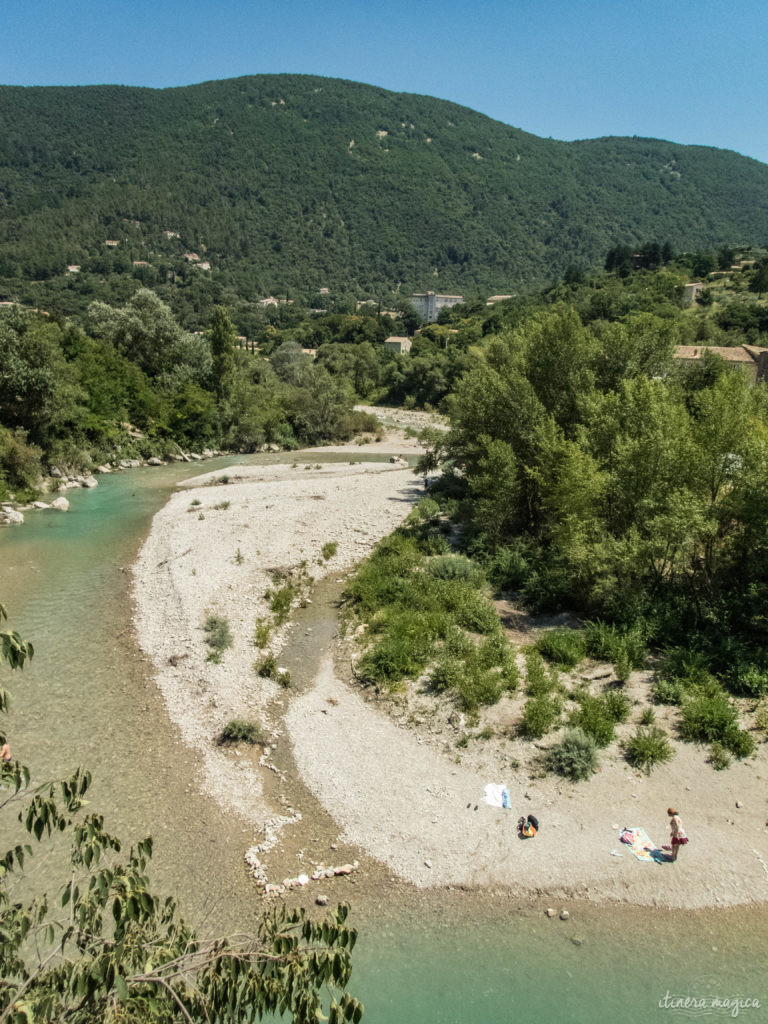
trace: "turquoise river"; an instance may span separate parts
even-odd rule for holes
[[[93,771],[92,805],[105,813],[107,826],[130,844],[150,833],[156,841],[152,872],[155,889],[176,894],[186,916],[204,931],[247,928],[261,908],[241,856],[252,835],[197,789],[192,755],[176,737],[133,636],[129,570],[152,519],[178,481],[201,471],[185,464],[102,477],[94,491],[69,491],[70,512],[28,513],[26,524],[0,533],[0,600],[7,606],[12,626],[35,643],[36,657],[12,685],[13,701],[8,726],[14,754],[31,766],[37,779],[59,776],[81,763]],[[545,918],[546,897],[534,902],[503,893],[450,892],[425,894],[396,886],[389,892],[362,891],[352,917],[361,934],[355,953],[351,991],[365,1002],[368,1024],[504,1024],[508,1022],[560,1022],[671,1021],[695,1017],[768,1021],[768,913],[763,906],[693,913],[569,903],[570,921]],[[56,884],[52,865],[43,861],[37,869],[49,885]],[[220,459],[204,468],[224,468],[244,458]],[[674,1003],[686,995],[698,1001],[685,1009]],[[247,458],[275,461],[275,455]]]

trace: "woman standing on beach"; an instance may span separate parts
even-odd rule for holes
[[[677,811],[672,808],[668,808],[668,814],[670,817],[671,841],[671,855],[670,860],[674,862],[677,859],[680,847],[688,843],[688,839]]]

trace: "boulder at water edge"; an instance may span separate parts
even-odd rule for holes
[[[62,496],[60,496],[53,501],[50,506],[51,508],[59,510],[64,511],[68,510],[70,506],[69,500]]]
[[[81,486],[85,488],[93,488],[98,486],[98,483],[95,477],[91,475],[82,478]]]
[[[149,466],[160,466],[164,464],[162,460],[159,457],[153,456],[146,461]]]
[[[22,513],[15,509],[8,507],[3,507],[0,511],[0,524],[7,525],[21,525],[24,521],[24,517]]]

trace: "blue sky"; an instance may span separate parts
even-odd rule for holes
[[[0,0],[0,84],[65,85],[107,83],[165,87],[250,74],[290,72],[338,77],[452,100],[540,136],[567,139],[615,135],[640,135],[732,149],[768,163],[768,3],[764,0],[539,0],[491,0],[459,3],[455,0],[329,0],[325,4],[308,0],[70,0]]]

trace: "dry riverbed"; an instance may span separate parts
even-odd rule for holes
[[[236,467],[228,475],[207,474],[187,482],[156,517],[135,569],[136,624],[140,643],[149,654],[172,722],[198,756],[200,786],[253,828],[253,844],[277,847],[260,854],[272,880],[311,871],[321,856],[311,859],[304,848],[318,841],[322,818],[340,859],[360,858],[359,879],[395,877],[419,887],[503,887],[525,896],[635,902],[646,905],[699,907],[765,901],[768,896],[767,759],[764,744],[756,757],[717,774],[707,763],[705,749],[675,742],[676,758],[647,777],[631,769],[616,752],[603,758],[600,774],[577,786],[535,771],[535,748],[505,738],[498,726],[491,740],[474,739],[457,749],[465,723],[416,687],[394,702],[379,702],[344,678],[349,654],[329,643],[311,687],[290,691],[253,670],[262,652],[253,644],[256,620],[270,616],[266,594],[279,572],[295,572],[303,561],[310,575],[341,578],[407,515],[422,489],[410,470],[383,463],[356,463],[352,445],[348,464],[314,464],[311,453],[296,453],[296,465]],[[643,826],[659,846],[667,840],[666,806],[676,804],[692,838],[676,864],[640,863],[619,842],[615,826]],[[236,717],[261,722],[269,752],[217,746],[215,740],[225,723]],[[212,615],[227,619],[234,640],[218,665],[209,661],[203,624]],[[483,802],[485,784],[506,783],[512,796],[512,811],[493,808]],[[531,812],[541,820],[542,830],[534,841],[519,841],[515,827],[518,815]],[[375,450],[412,455],[414,443],[397,432]],[[493,712],[512,726],[519,711],[514,698]],[[268,649],[279,655],[290,626],[272,630]],[[629,683],[630,694],[642,698],[649,679],[638,672]],[[330,541],[338,546],[328,561],[321,550]],[[330,864],[337,855],[325,843],[323,861]],[[282,782],[289,782],[290,800],[280,799]]]

